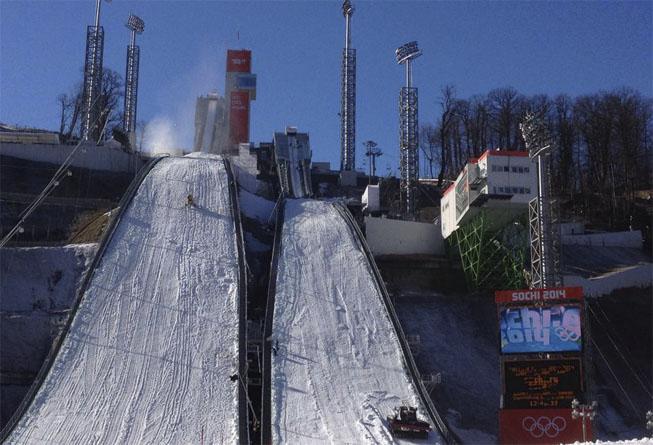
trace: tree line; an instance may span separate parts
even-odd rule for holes
[[[653,139],[653,100],[631,89],[625,88],[574,97],[563,94],[553,97],[545,95],[525,96],[512,87],[495,89],[484,95],[476,95],[466,99],[457,98],[454,86],[448,85],[442,88],[438,115],[432,122],[422,126],[420,134],[420,145],[425,161],[426,175],[444,181],[454,179],[471,157],[478,157],[485,149],[496,148],[512,150],[526,150],[519,127],[525,113],[532,112],[545,119],[555,144],[551,155],[554,193],[559,197],[562,211],[572,216],[580,216],[598,226],[613,228],[650,225],[650,215],[646,214],[646,206],[650,210],[651,162]]]

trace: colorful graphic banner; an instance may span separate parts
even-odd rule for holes
[[[501,342],[501,353],[506,354],[525,354],[545,352],[580,352],[582,348],[581,315],[581,306],[568,304],[537,307],[532,306],[518,307],[503,307],[499,309],[499,318]]]

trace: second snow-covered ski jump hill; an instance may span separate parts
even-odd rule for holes
[[[132,189],[109,236],[102,244],[61,342],[45,367],[40,380],[9,426],[7,443],[153,443],[248,443],[241,382],[235,377],[243,371],[244,279],[240,230],[234,188],[227,164],[220,158],[185,158],[162,158]]]
[[[283,212],[283,229],[277,233],[276,260],[278,266],[273,284],[274,304],[268,307],[268,342],[270,349],[268,372],[267,411],[264,404],[264,442],[279,443],[392,443],[398,441],[390,432],[386,419],[398,405],[407,404],[417,407],[421,418],[430,422],[433,429],[425,443],[444,442],[415,382],[416,373],[410,370],[396,323],[393,319],[358,233],[354,230],[345,208],[333,203],[310,200],[287,200]]]

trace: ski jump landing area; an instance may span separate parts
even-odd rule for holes
[[[28,397],[4,432],[9,443],[248,443],[244,388],[237,376],[244,371],[245,282],[242,251],[242,242],[235,190],[228,165],[220,158],[164,158],[146,167],[146,172],[130,188],[89,272],[69,322]]]
[[[308,200],[287,200],[283,212],[283,227],[277,234],[275,245],[276,278],[272,277],[273,301],[269,302],[266,322],[269,368],[265,377],[268,387],[264,392],[263,443],[392,443],[396,441],[389,430],[386,419],[397,405],[406,404],[418,407],[419,417],[430,422],[433,428],[426,443],[444,442],[438,431],[442,431],[434,420],[416,383],[416,370],[410,368],[404,340],[394,314],[390,310],[360,236],[353,227],[354,221],[347,219],[348,211],[339,204]],[[402,443],[411,443],[410,439],[401,439]]]

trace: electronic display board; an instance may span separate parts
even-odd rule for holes
[[[510,307],[503,307],[499,309],[499,319],[501,342],[501,353],[506,354],[525,354],[545,352],[580,352],[582,347],[581,316],[581,309],[579,305],[562,304],[558,305],[536,307],[532,306]]]
[[[499,443],[504,444],[517,444],[521,445],[574,443],[583,441],[583,433],[582,420],[579,418],[573,419],[571,407],[563,409],[500,409],[499,414]],[[589,420],[586,424],[586,440],[593,441],[593,436]]]
[[[582,387],[582,376],[580,359],[571,359],[545,360],[523,360],[513,361],[503,360],[504,386],[504,408],[563,408],[570,407],[573,399],[580,398]]]

